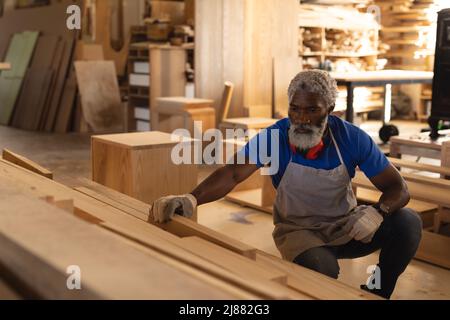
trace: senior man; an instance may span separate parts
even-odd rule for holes
[[[338,278],[339,270],[338,259],[359,258],[381,249],[378,263],[381,286],[377,288],[361,287],[385,298],[390,298],[399,277],[413,258],[421,238],[421,220],[415,212],[404,207],[410,201],[407,187],[400,174],[363,130],[331,114],[335,105],[337,94],[336,82],[326,72],[318,70],[302,71],[293,79],[288,89],[289,105],[288,117],[279,121],[256,136],[243,149],[246,159],[246,164],[229,164],[217,170],[189,194],[158,199],[152,206],[151,217],[158,222],[166,222],[175,214],[190,216],[196,206],[223,198],[227,193],[261,167],[268,165],[253,146],[258,146],[263,141],[269,143],[265,150],[274,150],[278,153],[279,169],[272,177],[272,182],[277,191],[273,217],[275,226],[273,236],[275,243],[283,258],[331,277]],[[351,186],[351,181],[357,166],[383,194],[374,206],[358,205]],[[270,134],[277,130],[277,135]]]

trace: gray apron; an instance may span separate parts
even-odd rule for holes
[[[317,169],[292,162],[292,156],[289,163],[277,189],[277,194],[274,209],[274,220],[275,228],[273,232],[274,241],[283,258],[292,262],[298,255],[309,249],[326,245],[341,245],[349,242],[352,238],[347,234],[356,219],[353,209],[358,205],[351,186],[351,179],[348,173],[339,148],[330,128],[330,134],[340,160],[340,164],[337,168],[330,170]]]

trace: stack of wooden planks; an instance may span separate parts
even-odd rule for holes
[[[125,49],[117,53],[105,44],[111,39],[109,30],[100,36],[101,44],[77,42],[79,35],[78,30],[69,30],[64,22],[67,18],[66,10],[69,5],[77,4],[81,5],[81,1],[64,0],[47,6],[9,11],[0,20],[0,29],[5,31],[0,34],[0,58],[6,62],[10,69],[0,73],[0,124],[27,130],[64,133],[69,131],[114,132],[122,132],[124,128],[124,110],[117,81],[118,64],[122,73]],[[109,15],[108,3],[101,2],[102,10]],[[75,60],[80,60],[76,71],[73,66]],[[114,61],[91,61],[94,60],[104,60],[105,57]]]
[[[183,217],[177,216],[167,224],[155,225],[148,222],[149,205],[88,180],[82,180],[79,187],[72,189],[4,160],[0,160],[0,169],[2,176],[0,183],[0,264],[2,268],[2,279],[6,286],[24,298],[75,299],[377,299],[377,297],[265,253],[209,229]],[[81,290],[67,290],[68,269],[81,271]],[[57,204],[69,200],[73,207],[73,214],[58,208]]]
[[[432,70],[433,66],[431,58],[434,56],[437,12],[444,7],[439,0],[397,0],[393,2],[385,0],[376,0],[375,2],[381,9],[382,27],[382,39],[390,48],[385,55],[389,62],[388,68],[415,70]]]

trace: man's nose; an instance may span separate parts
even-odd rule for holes
[[[294,123],[294,124],[298,125],[309,124],[311,123],[311,119],[307,116],[305,112],[299,111],[301,112],[297,112],[292,115],[292,119]]]

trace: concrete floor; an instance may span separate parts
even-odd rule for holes
[[[27,157],[52,171],[57,181],[75,187],[77,177],[90,177],[90,136],[77,134],[60,135],[28,132],[0,126],[0,148],[8,148]],[[271,236],[273,226],[271,216],[261,212],[234,204],[224,200],[222,200],[199,207],[199,223],[234,237],[259,249],[278,255]],[[450,271],[418,261],[413,260],[399,280],[392,299],[450,299]],[[366,270],[369,265],[376,264],[378,255],[375,253],[365,257],[357,259],[340,261],[341,271],[339,280],[356,287],[365,282],[368,276]],[[402,134],[416,133],[426,125],[413,122],[395,122],[399,127]],[[377,132],[381,123],[375,120],[362,124],[362,128],[368,132],[378,142]],[[211,173],[211,168],[201,168],[199,180],[203,179]],[[381,146],[383,151],[387,151],[388,146]]]

